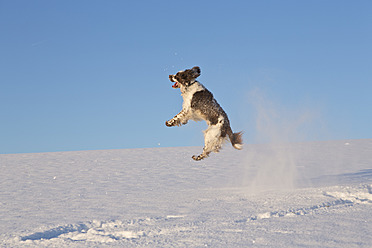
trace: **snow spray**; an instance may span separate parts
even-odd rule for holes
[[[243,181],[243,185],[248,188],[248,193],[256,194],[268,190],[291,190],[295,188],[297,180],[301,177],[297,170],[299,158],[301,151],[294,142],[298,142],[304,139],[306,135],[304,126],[308,125],[315,115],[310,111],[295,111],[283,108],[281,109],[278,104],[274,104],[267,99],[259,90],[254,90],[249,93],[249,100],[251,105],[254,109],[256,126],[255,139],[256,144],[245,147],[246,156],[243,160],[243,168],[244,172]]]

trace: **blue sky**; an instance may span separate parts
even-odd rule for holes
[[[258,132],[271,133],[257,129],[257,120],[264,110],[276,131],[295,123],[296,134],[288,132],[305,140],[320,140],[372,138],[372,1],[366,1],[199,1],[71,1],[26,0],[4,1],[0,2],[0,112],[0,153],[14,153],[177,146],[202,146],[205,124],[192,122],[181,128],[167,128],[163,123],[180,111],[182,102],[179,90],[174,90],[167,76],[198,64],[203,72],[198,80],[211,90],[229,116],[234,131],[245,130],[245,143],[260,142]],[[309,113],[310,118],[301,118]]]

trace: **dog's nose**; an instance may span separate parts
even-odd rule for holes
[[[174,82],[174,78],[173,80],[174,75],[169,75],[169,78],[171,82]]]

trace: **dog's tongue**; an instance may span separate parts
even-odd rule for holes
[[[176,81],[175,84],[171,87],[175,88],[178,88],[178,83]]]

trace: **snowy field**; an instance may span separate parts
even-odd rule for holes
[[[203,161],[196,162],[191,159],[192,155],[201,152],[202,147],[135,149],[28,154],[0,154],[0,247],[324,247],[372,247],[372,139],[359,140],[316,142],[274,145],[246,145],[242,151],[237,151],[226,145],[224,150]]]

